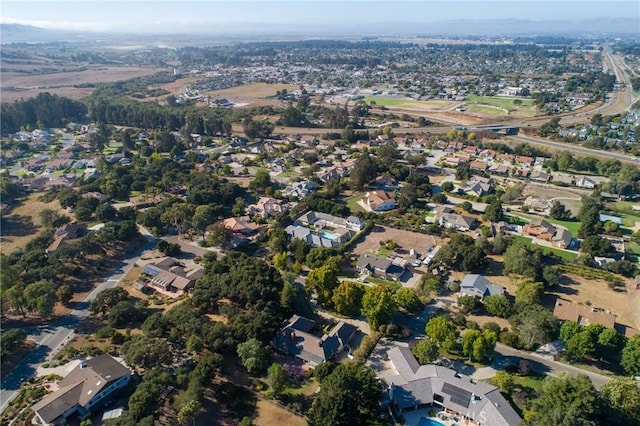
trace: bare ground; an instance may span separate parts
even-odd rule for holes
[[[22,200],[9,214],[2,217],[2,224],[0,236],[1,250],[2,254],[9,254],[19,248],[24,248],[27,243],[37,236],[42,228],[41,222],[39,214],[43,209],[50,209],[64,215],[68,215],[56,199],[48,204],[38,200],[39,196],[43,193],[32,193]]]
[[[543,299],[545,306],[552,310],[555,305],[555,299],[560,298],[574,302],[585,304],[589,302],[595,307],[607,309],[617,316],[616,321],[640,330],[640,291],[634,290],[630,280],[625,278],[626,290],[615,290],[609,289],[606,282],[602,280],[587,279],[573,274],[564,274],[558,287],[548,292]],[[506,287],[508,295],[515,296],[518,281],[502,274],[503,256],[487,256],[490,260],[488,269],[485,275],[492,283]],[[454,277],[461,280],[464,273],[455,273]]]
[[[431,235],[408,231],[377,225],[376,225],[366,237],[355,245],[352,251],[358,255],[368,251],[377,251],[380,247],[380,241],[393,240],[400,246],[395,252],[402,253],[408,253],[410,249],[414,249],[419,252],[423,253],[428,246],[432,247],[443,244],[443,240],[439,237]]]

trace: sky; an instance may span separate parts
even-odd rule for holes
[[[157,0],[130,1],[122,0],[86,0],[64,1],[3,0],[0,7],[0,22],[32,25],[47,28],[74,30],[140,32],[198,32],[212,27],[231,28],[235,25],[258,24],[333,27],[346,27],[356,22],[377,23],[424,23],[453,20],[524,19],[537,21],[552,20],[582,20],[604,18],[640,18],[640,1],[540,0],[535,1],[435,0],[396,1],[356,0],[331,1],[327,0],[290,0],[286,1],[250,0],[223,1]]]

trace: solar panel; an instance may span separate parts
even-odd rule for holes
[[[442,390],[445,393],[450,396],[450,399],[452,403],[465,407],[468,407],[471,399],[472,393],[468,391],[453,385],[449,383],[444,383]]]

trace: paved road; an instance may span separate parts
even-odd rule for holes
[[[573,366],[559,362],[551,360],[538,354],[518,350],[502,344],[498,343],[496,347],[494,359],[492,363],[492,367],[498,370],[504,369],[506,365],[514,363],[514,361],[520,358],[529,359],[532,363],[532,369],[537,372],[553,375],[557,375],[561,373],[568,373],[572,375],[584,374],[588,376],[596,388],[600,389],[604,384],[610,380],[610,377],[599,374]]]
[[[572,151],[584,155],[617,160],[636,164],[640,164],[640,157],[637,157],[616,152],[592,149],[586,148],[580,145],[576,144],[557,142],[545,139],[530,136],[519,135],[515,136],[509,136],[510,139],[521,142],[564,150]]]
[[[147,243],[134,253],[132,257],[122,262],[116,270],[110,276],[106,278],[81,302],[67,315],[48,325],[28,329],[29,337],[36,342],[36,347],[15,367],[13,371],[4,378],[0,386],[0,412],[4,411],[8,404],[16,395],[21,383],[35,374],[37,368],[41,363],[48,362],[74,337],[74,330],[78,325],[88,314],[89,303],[101,291],[115,286],[134,263],[139,260],[142,252],[151,248],[155,245],[155,238],[147,234]]]

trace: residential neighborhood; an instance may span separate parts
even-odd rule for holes
[[[348,425],[468,426],[574,424],[640,425],[640,150],[636,137],[640,123],[640,61],[636,34],[439,36],[425,35],[300,37],[286,27],[281,35],[201,39],[181,36],[168,43],[146,35],[136,44],[122,34],[90,42],[86,37],[30,42],[9,26],[2,56],[3,95],[0,162],[2,310],[2,424],[17,425]],[[69,78],[77,72],[78,82],[26,86],[31,77]],[[121,70],[123,77],[103,76],[100,70]],[[84,82],[86,68],[102,77]]]

